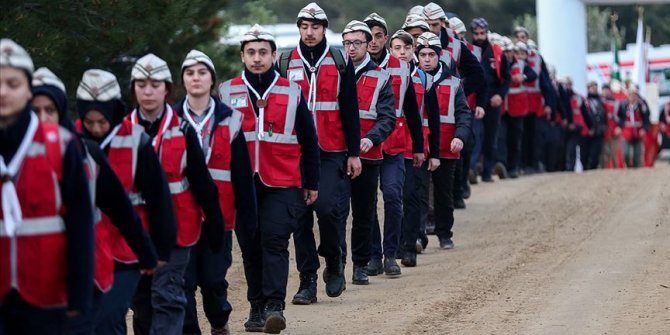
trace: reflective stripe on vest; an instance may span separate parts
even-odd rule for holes
[[[511,80],[509,89],[508,94],[518,94],[527,92],[527,88],[522,84],[524,83],[517,83]],[[510,76],[513,76],[519,74],[523,74],[523,70],[525,66],[525,63],[521,62],[515,61],[510,70]]]
[[[466,43],[466,44],[468,48],[477,59],[480,63],[482,59],[482,48],[473,44],[469,43]]]
[[[223,181],[231,181],[231,171],[227,170],[218,169],[210,168],[209,170],[210,174],[214,180]]]
[[[448,87],[450,92],[449,97],[448,106],[448,110],[445,111],[443,105],[443,101],[438,100],[440,107],[440,123],[455,124],[455,100],[456,94],[461,83],[459,78],[450,76],[440,82],[437,89],[442,89]],[[438,99],[441,99],[441,94],[438,93]]]
[[[382,64],[386,63],[385,65],[381,65],[388,73],[390,76],[394,94],[396,111],[396,118],[404,117],[404,113],[403,109],[405,96],[410,82],[409,78],[411,76],[409,64],[395,57],[392,57],[388,52],[385,60]],[[400,80],[398,85],[392,78],[399,78]]]
[[[534,50],[530,50],[528,54],[527,63],[531,68],[537,75],[537,79],[531,82],[525,83],[523,84],[526,86],[529,93],[539,93],[541,92],[539,79],[542,68],[541,65],[542,65],[540,55]]]
[[[61,216],[50,216],[48,217],[23,218],[22,223],[15,232],[16,236],[30,236],[51,234],[65,232],[65,224]],[[4,226],[4,220],[0,220],[0,227],[3,227],[0,231],[0,236],[8,236],[3,226]]]
[[[368,71],[359,78],[358,82],[363,84],[368,77],[372,80],[376,80],[376,84],[374,89],[370,105],[367,110],[363,109],[364,107],[359,106],[359,118],[367,120],[376,120],[377,118],[376,106],[379,97],[379,93],[384,85],[388,82],[389,78],[389,74],[379,69]],[[370,92],[367,91],[361,91],[360,89],[361,85],[357,85],[359,88],[359,94],[362,93],[366,94]]]

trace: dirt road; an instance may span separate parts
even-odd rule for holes
[[[589,172],[582,174],[547,174],[472,186],[473,197],[467,202],[468,209],[456,213],[455,238],[456,248],[449,251],[438,250],[436,238],[432,236],[427,252],[420,256],[417,268],[404,268],[401,278],[371,277],[369,286],[348,285],[342,297],[331,299],[325,295],[323,282],[319,278],[319,302],[311,307],[287,305],[285,313],[289,324],[285,334],[670,334],[670,167],[665,163],[653,169]],[[235,250],[235,263],[229,274],[231,285],[231,300],[235,307],[230,324],[234,333],[242,333],[248,306],[244,300],[245,289],[240,256]],[[292,262],[288,301],[296,291],[298,279]],[[347,280],[351,279],[351,265],[347,270]]]

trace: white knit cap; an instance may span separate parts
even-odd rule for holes
[[[253,41],[267,41],[271,43],[271,44],[275,44],[275,39],[273,35],[267,31],[259,24],[255,24],[249,31],[244,34],[240,42],[242,44]]]
[[[404,30],[398,30],[392,35],[391,40],[395,39],[401,36],[402,35],[408,36],[414,40],[413,36]]]
[[[90,69],[85,72],[79,85],[76,94],[78,99],[88,101],[93,101],[106,102],[112,100],[121,98],[121,90],[115,75],[106,71],[98,69]]]
[[[170,70],[167,63],[162,59],[151,53],[150,53],[137,60],[131,72],[131,80],[142,80],[149,79],[159,81],[164,81],[172,83],[172,78]]]
[[[368,34],[371,38],[372,34],[370,28],[368,27],[366,23],[356,20],[351,20],[345,27],[342,33],[343,36],[348,33],[355,32],[359,31]]]
[[[502,39],[502,46],[504,50],[505,51],[509,51],[514,50],[514,45],[512,41],[509,37],[505,36],[503,36]]]
[[[527,42],[527,45],[530,50],[537,50],[537,44],[531,39],[530,38]]]
[[[32,60],[30,56],[25,49],[10,39],[4,38],[0,40],[0,66],[7,66],[25,70],[32,75],[34,69],[34,65]]]
[[[521,51],[528,52],[528,46],[523,42],[519,41],[514,44],[514,51]]]
[[[407,15],[415,15],[424,16],[425,19],[424,10],[424,6],[418,5],[413,7],[409,10],[409,11]]]
[[[439,37],[435,34],[431,32],[423,32],[417,39],[417,46],[432,47],[436,47],[441,48],[441,42]]]
[[[187,55],[185,59],[182,64],[181,69],[182,71],[186,68],[194,65],[198,63],[202,63],[208,67],[215,75],[216,73],[215,68],[213,63],[209,56],[200,51],[193,49]]]
[[[388,27],[386,22],[384,18],[378,14],[374,12],[370,14],[364,19],[365,23],[369,25],[376,22],[382,25],[384,29],[388,34]]]
[[[458,34],[467,32],[467,30],[463,22],[457,17],[453,17],[448,20],[449,22],[449,27],[455,31]]]
[[[33,74],[33,78],[32,83],[33,87],[48,85],[53,86],[61,90],[65,95],[66,89],[64,84],[52,71],[45,67],[41,67],[36,70]]]
[[[324,10],[314,2],[312,2],[300,10],[297,17],[297,21],[299,22],[303,19],[312,20],[324,21],[328,24],[328,19],[326,14]]]
[[[447,17],[444,11],[441,6],[438,5],[433,2],[429,2],[424,8],[424,16],[429,20],[445,20],[448,18]]]
[[[427,31],[431,29],[430,28],[424,17],[419,15],[413,14],[411,14],[406,17],[406,19],[401,28],[405,30],[407,29],[414,28],[421,28]]]

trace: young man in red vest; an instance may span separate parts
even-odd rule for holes
[[[616,155],[620,136],[614,136],[614,131],[618,124],[617,107],[618,102],[614,98],[612,94],[612,90],[609,84],[604,84],[601,88],[601,95],[603,99],[604,106],[607,113],[608,127],[604,137],[604,144],[600,160],[601,168],[617,168],[618,164]]]
[[[318,198],[320,164],[318,141],[313,119],[299,85],[279,75],[273,65],[276,59],[276,45],[273,36],[258,25],[254,25],[242,38],[240,55],[245,67],[242,75],[222,83],[219,89],[223,102],[229,104],[244,115],[242,129],[252,160],[251,170],[256,184],[256,199],[259,208],[258,229],[252,240],[240,240],[247,281],[247,296],[252,308],[244,328],[248,331],[263,331],[267,333],[278,333],[286,327],[286,320],[283,315],[285,304],[289,265],[288,243],[290,236],[299,226],[298,220]]]
[[[366,267],[370,261],[371,250],[370,245],[371,225],[376,211],[375,200],[377,193],[380,170],[383,160],[383,152],[382,143],[393,131],[395,127],[395,104],[389,74],[372,61],[367,47],[372,38],[372,34],[366,23],[355,20],[348,23],[342,33],[343,43],[346,52],[355,68],[357,83],[358,102],[361,131],[360,149],[363,168],[361,175],[351,182],[351,212],[353,217],[351,235],[351,252],[354,265],[352,284],[364,285],[369,283]],[[386,265],[394,275],[399,274],[400,270],[395,260],[395,255],[391,255],[385,259]],[[340,227],[342,241],[343,253],[346,251],[345,224]]]
[[[375,210],[372,224],[371,247],[371,260],[367,267],[368,275],[376,275],[382,273],[393,276],[401,274],[400,268],[395,261],[396,255],[401,255],[400,244],[400,237],[403,213],[403,192],[406,169],[404,156],[405,150],[409,145],[411,149],[412,161],[420,167],[426,159],[423,150],[423,137],[421,117],[418,108],[414,88],[411,77],[411,68],[408,63],[396,57],[385,48],[389,38],[385,19],[373,12],[364,21],[370,29],[372,34],[372,40],[368,46],[368,51],[372,60],[389,73],[394,97],[396,122],[394,131],[383,143],[382,147],[384,159],[380,168],[380,186],[384,199],[384,230],[383,249],[378,217]],[[382,255],[386,261],[382,265]]]
[[[76,317],[89,308],[92,301],[94,268],[94,238],[93,213],[81,147],[70,132],[56,125],[41,123],[31,110],[31,79],[34,67],[31,58],[23,48],[9,39],[0,39],[0,195],[2,206],[0,210],[0,333],[24,335],[41,334],[63,334],[63,324],[66,318]]]
[[[586,147],[588,149],[586,162],[583,162],[585,170],[598,168],[603,147],[604,138],[608,130],[608,117],[604,98],[598,93],[598,84],[594,81],[587,83],[587,100],[591,116],[593,120],[593,126],[588,135],[588,144]]]
[[[587,156],[588,150],[581,150],[587,147],[586,140],[587,142],[589,132],[593,127],[593,121],[585,98],[573,90],[572,78],[567,77],[564,82],[565,88],[566,103],[568,111],[567,116],[568,123],[566,137],[566,171],[575,171],[578,160],[583,165],[587,160]],[[578,156],[577,150],[578,146],[580,148]]]
[[[319,189],[322,195],[300,219],[300,225],[294,236],[297,267],[300,273],[301,284],[292,302],[293,304],[306,305],[316,302],[317,271],[320,266],[319,256],[324,257],[326,265],[322,276],[326,284],[326,294],[330,297],[337,297],[345,290],[345,283],[340,245],[339,227],[346,222],[345,204],[349,201],[348,194],[351,179],[356,177],[361,173],[360,150],[360,123],[358,117],[358,103],[353,65],[347,62],[341,52],[328,44],[325,35],[328,24],[328,19],[323,9],[315,3],[310,3],[298,12],[297,24],[301,37],[298,46],[287,54],[282,54],[279,60],[280,75],[299,85],[314,119],[319,140],[320,154],[320,182]],[[317,250],[313,232],[314,211],[317,215],[320,237],[320,244]]]
[[[618,126],[615,130],[615,135],[621,135],[622,139],[622,150],[626,167],[642,167],[643,147],[643,142],[650,125],[649,114],[649,110],[645,102],[639,96],[637,87],[633,85],[629,88],[627,101],[620,103],[617,110],[619,122]]]
[[[452,228],[454,223],[453,213],[454,209],[453,198],[454,176],[455,168],[465,141],[469,137],[472,114],[469,108],[461,84],[461,80],[453,75],[444,62],[439,61],[438,55],[440,46],[439,37],[432,33],[424,33],[417,40],[417,47],[421,68],[434,78],[431,90],[435,91],[439,108],[440,124],[440,167],[432,173],[432,178],[434,189],[436,232],[440,242],[440,249],[450,249],[454,248]]]

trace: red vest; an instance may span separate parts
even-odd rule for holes
[[[427,157],[429,149],[428,137],[429,133],[428,120],[428,113],[425,104],[424,98],[426,90],[421,81],[418,71],[417,69],[411,78],[414,86],[414,89],[418,106],[418,110],[422,119],[422,127],[424,143],[424,153]],[[413,159],[413,143],[411,133],[408,127],[405,127],[405,144],[404,155],[406,159]],[[430,80],[430,76],[426,74],[426,80]]]
[[[616,109],[617,104],[615,100],[603,99],[603,104],[607,115],[608,123],[608,130],[605,134],[604,139],[607,140],[613,137],[615,128],[618,127],[618,118],[616,114]]]
[[[156,151],[166,176],[174,208],[177,225],[177,237],[176,244],[181,247],[187,247],[196,244],[200,237],[203,214],[200,206],[195,199],[186,176],[186,143],[184,135],[179,128],[181,120],[174,112],[170,106],[166,106],[163,117],[159,126],[159,132],[152,140],[152,145]],[[125,118],[135,124],[139,123],[136,109]]]
[[[261,118],[260,114],[257,116],[250,97],[248,88],[241,77],[236,77],[220,85],[220,92],[223,103],[229,104],[243,114],[242,129],[247,142],[254,172],[258,174],[262,182],[267,186],[283,188],[302,186],[300,167],[301,153],[294,126],[301,93],[300,86],[280,76],[266,98],[267,104],[263,112],[263,122],[262,129],[258,129],[258,123]]]
[[[570,100],[571,108],[573,115],[573,124],[576,126],[581,126],[581,130],[580,135],[583,136],[588,136],[589,128],[588,128],[581,111],[581,105],[585,103],[583,98],[579,95],[574,92]]]
[[[439,106],[440,122],[440,159],[460,159],[460,153],[455,153],[451,152],[451,143],[455,136],[456,125],[455,114],[455,99],[461,83],[460,79],[449,75],[445,79],[440,82],[436,88],[437,97]]]
[[[23,218],[13,237],[6,235],[4,227],[3,213],[0,209],[0,301],[3,301],[12,288],[17,290],[22,298],[30,304],[42,308],[67,306],[67,289],[66,284],[68,269],[67,243],[65,233],[65,224],[62,217],[65,211],[62,205],[60,185],[62,178],[62,154],[72,136],[69,132],[54,125],[40,123],[31,143],[15,180],[15,185],[22,212]]]
[[[236,212],[236,202],[234,190],[231,180],[231,159],[232,157],[231,144],[241,129],[242,123],[242,114],[234,110],[232,114],[217,124],[212,134],[210,152],[207,157],[207,164],[209,172],[217,187],[220,205],[224,219],[224,229],[229,232],[235,228]]]
[[[144,203],[144,200],[140,194],[136,192],[134,181],[139,147],[142,134],[144,131],[141,126],[134,125],[128,120],[124,119],[118,126],[118,131],[109,145],[110,147],[107,155],[110,165],[118,177],[127,192],[136,212],[140,218],[145,229],[149,231],[149,224]],[[108,235],[108,240],[115,260],[124,263],[137,263],[137,257],[129,247],[118,229],[112,224],[107,216],[103,215],[101,224],[107,225]]]
[[[467,43],[465,43],[467,47],[477,59],[481,64],[482,55],[482,51],[481,47],[465,42]],[[476,93],[471,93],[471,94],[467,96],[467,99],[468,105],[473,112],[477,106],[476,105],[476,100],[477,96]]]
[[[629,141],[640,139],[639,132],[643,125],[642,117],[640,109],[636,108],[633,109],[629,107],[638,107],[641,103],[633,105],[629,103],[625,103],[626,109],[625,117],[624,126],[622,130],[622,136],[624,140]]]
[[[493,54],[496,73],[499,81],[500,82],[504,81],[503,80],[501,73],[501,63],[503,55],[503,50],[499,45],[492,43],[490,43],[490,47],[492,48]]]
[[[326,54],[317,69],[315,74],[308,73],[302,60],[299,53],[300,48],[296,48],[291,53],[289,65],[287,71],[287,78],[291,81],[296,83],[300,86],[307,101],[308,108],[312,111],[315,121],[319,144],[320,148],[325,151],[332,152],[342,152],[347,150],[342,124],[338,99],[339,93],[339,87],[341,79],[340,74],[329,49],[326,50]]]
[[[507,97],[507,111],[511,117],[522,117],[527,115],[529,110],[529,103],[527,89],[523,83],[517,83],[511,80]],[[526,65],[522,62],[516,61],[511,65],[510,74],[512,77],[518,74],[523,74],[523,66]]]
[[[538,79],[531,82],[525,82],[524,84],[527,88],[529,104],[528,108],[530,113],[534,113],[537,117],[543,117],[544,113],[543,98],[540,87],[540,82],[539,78],[541,73],[542,67],[542,60],[538,52],[534,50],[529,50],[527,62],[528,64],[538,76]]]
[[[446,49],[454,60],[457,66],[461,66],[460,65],[461,45],[462,47],[461,41],[454,36],[453,30],[447,28],[449,43],[447,49]],[[446,64],[449,65],[449,63]]]
[[[396,125],[394,130],[388,138],[382,143],[382,148],[385,153],[391,155],[397,155],[404,152],[405,148],[405,135],[407,127],[405,116],[403,110],[404,99],[408,88],[411,83],[411,76],[409,64],[387,53],[386,61],[379,65],[386,69],[390,76],[391,84],[395,98],[396,116]]]
[[[360,123],[361,139],[365,137],[370,130],[374,127],[377,119],[377,115],[376,108],[380,90],[389,81],[389,75],[378,66],[376,69],[367,71],[357,79],[357,89]],[[372,147],[368,152],[359,154],[361,159],[375,160],[379,160],[383,159],[382,149],[382,145],[380,144]]]

